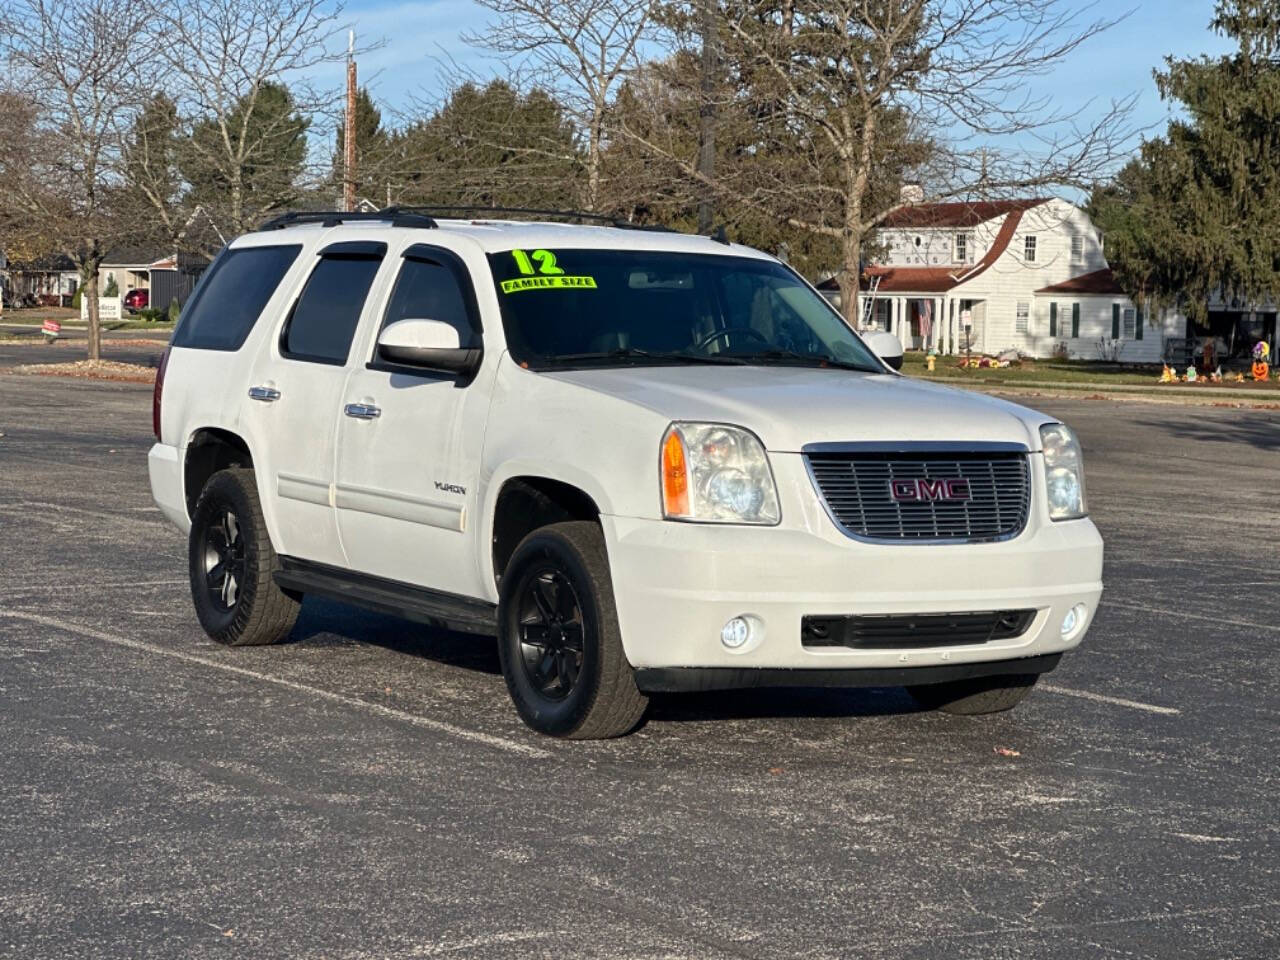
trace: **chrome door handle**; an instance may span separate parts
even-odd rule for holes
[[[256,386],[249,388],[248,395],[252,399],[264,402],[271,402],[280,399],[281,395],[280,391],[272,387],[264,386]]]
[[[358,419],[370,420],[378,418],[381,413],[380,408],[372,404],[358,403],[351,403],[344,406],[344,412],[346,416]]]

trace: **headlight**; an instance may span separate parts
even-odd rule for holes
[[[675,423],[668,428],[661,445],[660,467],[664,516],[669,519],[774,525],[780,521],[779,504],[771,469],[762,444],[752,433],[741,428],[719,424]]]
[[[1083,462],[1080,446],[1073,432],[1063,424],[1054,423],[1041,426],[1040,431],[1043,453],[1049,514],[1052,520],[1076,519],[1086,515]]]

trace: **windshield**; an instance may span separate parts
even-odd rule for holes
[[[517,250],[489,255],[512,358],[535,369],[575,366],[696,363],[823,366],[883,373],[882,365],[822,297],[781,264],[765,260],[727,256],[600,250],[559,249],[551,250]]]

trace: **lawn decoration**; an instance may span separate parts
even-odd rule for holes
[[[1223,377],[1220,365],[1214,369],[1209,378],[1211,382],[1218,383],[1222,382]]]
[[[1189,364],[1186,372],[1185,381],[1191,383],[1196,382],[1197,376],[1194,364]]]
[[[1253,347],[1253,355],[1254,359],[1251,369],[1252,377],[1255,382],[1262,382],[1268,380],[1270,371],[1268,362],[1269,354],[1269,345],[1264,341],[1260,341]]]
[[[1174,369],[1167,363],[1165,363],[1159,381],[1161,383],[1176,383],[1179,379]]]

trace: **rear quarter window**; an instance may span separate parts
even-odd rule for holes
[[[229,351],[236,351],[242,346],[280,282],[301,251],[301,245],[282,245],[238,248],[225,251],[209,268],[183,313],[171,344],[176,347]]]

